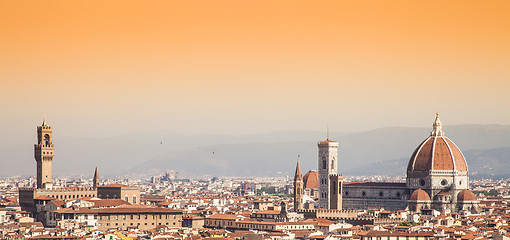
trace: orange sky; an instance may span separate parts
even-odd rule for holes
[[[16,135],[21,131],[31,134],[45,112],[53,126],[59,126],[62,135],[107,135],[136,130],[165,129],[191,134],[208,133],[240,134],[286,130],[323,130],[328,124],[333,131],[355,131],[387,126],[430,126],[436,111],[441,112],[444,124],[482,123],[510,124],[509,98],[510,82],[510,1],[433,1],[384,1],[380,0],[324,1],[124,1],[5,1],[0,1],[0,100],[4,126],[0,130]]]

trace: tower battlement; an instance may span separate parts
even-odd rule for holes
[[[55,146],[52,144],[46,144],[48,145],[44,144],[34,144],[34,147],[39,148],[50,148]]]
[[[54,158],[54,146],[52,142],[52,128],[46,124],[46,119],[44,119],[42,125],[37,127],[37,142],[34,146],[34,157],[37,163],[37,188],[46,188],[51,187],[52,181],[52,162]]]

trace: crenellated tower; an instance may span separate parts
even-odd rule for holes
[[[37,188],[52,188],[52,162],[54,158],[54,146],[52,140],[52,128],[46,124],[46,116],[43,121],[42,125],[37,127],[37,144],[34,145],[34,156],[37,163]]]

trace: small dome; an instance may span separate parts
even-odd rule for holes
[[[431,199],[427,192],[421,189],[416,189],[418,190],[413,191],[409,199],[411,201],[431,201]]]
[[[467,171],[467,165],[463,155],[460,150],[451,140],[444,136],[444,132],[442,130],[442,125],[438,116],[437,116],[433,126],[433,130],[430,136],[417,147],[409,161],[407,171],[419,171],[442,170],[448,170]]]
[[[318,180],[319,176],[318,177],[318,172],[314,170],[312,170],[305,174],[305,175],[303,178],[304,184],[304,188],[310,188],[315,189],[319,188]]]
[[[477,198],[475,194],[469,190],[465,189],[458,193],[457,198],[457,199],[459,202],[468,201],[477,201]]]

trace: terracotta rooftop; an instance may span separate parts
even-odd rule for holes
[[[239,218],[237,215],[229,214],[214,214],[205,218],[210,219],[220,219],[231,220],[235,220]]]
[[[125,201],[121,199],[98,199],[94,200],[86,200],[93,203],[94,203],[94,207],[101,207],[116,206],[127,205],[131,205],[130,203]]]
[[[441,170],[448,170],[467,171],[467,165],[463,155],[458,147],[449,139],[445,137],[437,117],[432,134],[419,145],[414,152],[409,161],[407,171],[418,171]]]
[[[414,190],[409,199],[411,201],[431,201],[431,199],[427,192],[421,189],[418,189]]]
[[[255,214],[259,214],[274,215],[279,215],[281,212],[277,210],[267,210],[265,211],[260,211],[253,213]]]
[[[476,201],[477,199],[476,195],[472,192],[469,190],[465,189],[458,193],[457,197],[458,201]]]
[[[132,214],[141,213],[171,213],[182,214],[182,211],[167,208],[155,207],[136,205],[124,205],[119,207],[109,208],[82,208],[76,209],[70,208],[66,208],[55,210],[56,213],[92,213],[103,214],[124,213],[134,213]]]
[[[303,178],[304,186],[304,188],[310,188],[315,189],[319,188],[318,180],[319,176],[318,177],[318,172],[314,170],[307,172]]]

